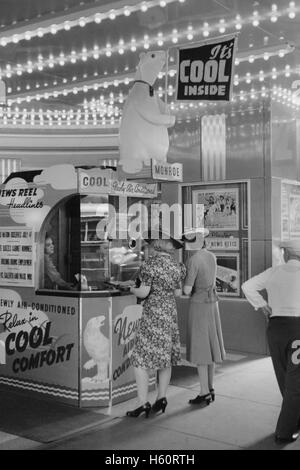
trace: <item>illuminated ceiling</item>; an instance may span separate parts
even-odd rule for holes
[[[0,117],[15,124],[39,121],[43,124],[54,122],[96,125],[117,121],[132,81],[141,50],[170,49],[170,61],[168,99],[176,111],[174,99],[176,65],[175,60],[177,45],[205,40],[206,38],[239,31],[239,46],[234,89],[237,99],[256,99],[266,95],[271,89],[295,106],[292,97],[292,83],[300,77],[300,1],[292,2],[281,0],[276,3],[266,0],[252,2],[247,0],[127,0],[121,1],[81,0],[0,0],[0,75],[7,85],[7,95],[10,106]],[[157,82],[156,87],[163,95],[165,80],[163,76]]]

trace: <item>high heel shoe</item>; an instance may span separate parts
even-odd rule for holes
[[[189,400],[189,404],[195,405],[199,405],[205,403],[206,403],[207,407],[213,400],[212,399],[211,393],[204,395],[200,396],[199,394],[196,398],[192,399]]]
[[[152,406],[152,412],[156,413],[160,411],[161,409],[162,413],[164,413],[168,403],[166,398],[164,397],[155,402]]]
[[[211,401],[214,402],[215,400],[215,391],[213,388],[209,390],[211,395]]]
[[[147,419],[151,410],[151,405],[148,401],[147,403],[135,409],[136,410],[129,411],[125,414],[129,417],[133,417],[135,418],[140,416],[140,414],[145,413]]]

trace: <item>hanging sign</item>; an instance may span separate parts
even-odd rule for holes
[[[235,58],[235,54],[237,46],[237,35],[225,38],[212,40],[208,43],[179,48],[178,55],[177,92],[176,94],[177,101],[230,101],[232,92],[233,78]]]
[[[162,163],[152,160],[152,176],[153,180],[167,181],[172,182],[172,181],[179,182],[183,182],[183,165],[179,163],[170,164],[168,163]]]

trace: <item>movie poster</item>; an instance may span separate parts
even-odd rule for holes
[[[239,231],[239,200],[238,189],[207,189],[205,190],[198,190],[193,192],[193,217],[196,221],[196,214],[195,207],[200,204],[204,204],[204,226],[211,231]]]
[[[221,253],[217,255],[217,269],[216,284],[217,292],[223,295],[234,296],[239,296],[240,294],[239,258],[238,254]]]

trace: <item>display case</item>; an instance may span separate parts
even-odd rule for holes
[[[185,225],[192,227],[206,227],[209,231],[209,235],[205,240],[206,248],[216,254],[217,264],[216,286],[218,294],[222,297],[242,297],[241,285],[250,277],[250,242],[249,235],[250,231],[249,222],[249,185],[247,181],[240,182],[239,181],[205,184],[194,184],[182,187],[184,208],[192,207],[190,214],[185,214]],[[191,252],[184,250],[184,261],[187,262]]]

